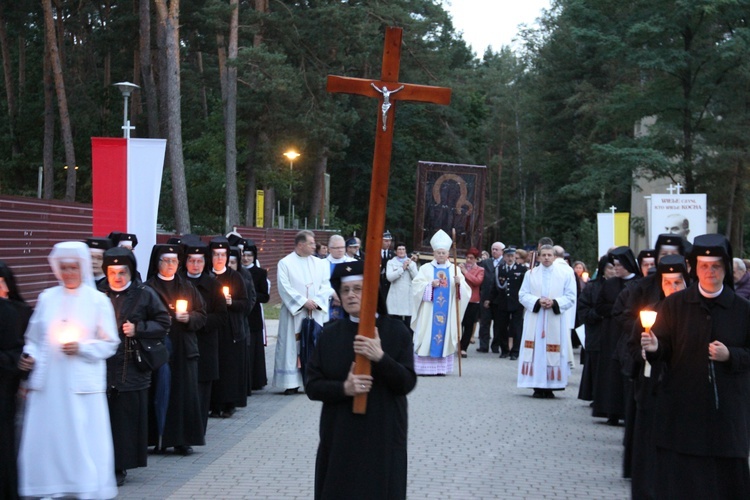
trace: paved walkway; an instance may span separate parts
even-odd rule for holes
[[[532,399],[530,390],[516,389],[516,363],[493,355],[476,353],[474,344],[463,362],[463,376],[420,377],[414,391],[409,396],[409,472],[408,495],[409,499],[625,499],[629,497],[629,482],[620,478],[622,454],[622,427],[613,428],[591,418],[588,403],[576,399],[581,368],[574,370],[567,390],[553,400]],[[206,447],[196,447],[194,456],[150,455],[148,467],[129,471],[126,484],[120,488],[120,498],[142,499],[308,499],[312,498],[320,403],[310,401],[304,395],[284,396],[271,387],[250,396],[247,408],[239,409],[232,419],[209,419]],[[273,367],[276,321],[269,321],[270,334],[266,357],[269,374]]]

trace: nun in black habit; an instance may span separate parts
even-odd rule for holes
[[[137,274],[136,258],[128,248],[116,247],[107,250],[103,255],[103,271],[106,279],[97,286],[112,301],[120,342],[116,353],[107,360],[107,396],[115,458],[115,474],[119,486],[124,483],[127,470],[147,466],[148,430],[148,395],[152,372],[139,369],[135,361],[135,341],[142,338],[163,339],[169,332],[171,320],[167,310],[154,290],[142,284]]]
[[[322,331],[312,358],[308,363],[306,393],[311,400],[323,402],[320,424],[320,441],[316,460],[315,499],[349,499],[353,498],[398,499],[407,497],[407,394],[415,387],[417,378],[414,370],[412,334],[403,323],[388,316],[382,298],[379,302],[375,339],[357,336],[358,318],[362,298],[363,261],[337,264],[330,282],[341,298],[346,318],[328,323]],[[356,352],[365,356],[372,362],[372,375],[355,375],[352,371]],[[368,394],[367,412],[363,415],[352,413],[353,395]]]
[[[201,405],[201,415],[205,434],[210,406],[212,385],[219,377],[218,332],[227,328],[227,309],[226,300],[218,281],[211,277],[206,267],[210,261],[210,252],[207,244],[197,239],[186,241],[186,262],[184,273],[188,280],[196,288],[203,298],[206,307],[207,319],[206,324],[197,333],[198,348],[200,356],[198,362],[198,382]]]
[[[240,274],[228,267],[229,243],[226,237],[219,236],[212,239],[209,245],[211,256],[211,274],[226,291],[226,302],[228,313],[227,328],[220,329],[218,334],[219,362],[219,379],[214,382],[211,396],[210,417],[230,418],[235,412],[237,407],[247,407],[247,377],[246,373],[247,353],[246,345],[247,329],[247,315],[250,303],[245,282]]]
[[[203,421],[198,390],[198,361],[199,353],[196,334],[206,323],[205,307],[201,295],[183,275],[177,273],[184,254],[180,245],[156,244],[152,250],[146,285],[154,289],[167,309],[172,319],[172,326],[168,337],[171,348],[169,364],[172,373],[169,400],[160,452],[164,452],[168,447],[174,447],[177,454],[188,455],[193,454],[192,445],[205,445]],[[176,306],[177,300],[187,300],[187,308],[186,312],[178,311]],[[158,444],[156,428],[150,428],[151,444]]]
[[[609,253],[610,262],[615,266],[616,277],[605,281],[597,299],[596,311],[603,319],[601,333],[600,357],[596,377],[596,385],[594,394],[593,417],[606,417],[608,424],[615,425],[624,418],[626,401],[624,377],[622,373],[622,366],[617,348],[624,331],[623,318],[621,314],[616,314],[615,305],[621,293],[636,284],[641,275],[639,268],[632,250],[627,245],[616,248]],[[631,333],[629,328],[626,333]]]
[[[24,334],[33,310],[23,299],[18,290],[13,273],[5,263],[0,260],[0,442],[4,443],[0,449],[0,498],[11,499],[18,498],[17,480],[16,425],[16,399],[21,373],[17,366],[24,346]]]
[[[270,294],[267,271],[257,264],[258,249],[253,240],[245,240],[242,263],[252,277],[256,294],[256,301],[248,318],[249,329],[248,346],[248,358],[250,367],[248,385],[248,396],[252,390],[260,390],[267,385],[267,375],[265,359],[264,338],[264,322],[262,305],[270,300]],[[248,265],[244,265],[246,261],[250,261]]]
[[[641,333],[641,345],[646,350],[649,362],[663,361],[666,366],[656,405],[655,443],[657,451],[656,498],[750,499],[750,468],[747,463],[750,450],[750,324],[750,302],[735,294],[733,287],[732,248],[723,235],[709,234],[696,237],[689,258],[692,276],[698,280],[686,289],[665,298],[650,334]]]

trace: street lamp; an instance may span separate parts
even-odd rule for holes
[[[124,119],[122,128],[124,132],[123,138],[130,139],[130,131],[135,129],[135,127],[131,126],[128,115],[128,99],[134,90],[141,88],[137,85],[129,82],[120,82],[118,83],[112,84],[120,90],[124,98]]]
[[[294,160],[300,156],[300,154],[293,150],[290,150],[286,152],[285,151],[284,156],[288,158],[290,162],[290,179],[289,192],[290,190],[289,198],[288,215],[290,218],[290,227],[293,222],[291,213],[292,209],[292,188],[293,170],[293,166]]]

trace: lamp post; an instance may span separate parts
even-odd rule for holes
[[[129,140],[130,136],[130,131],[136,129],[132,125],[131,127],[128,115],[128,99],[134,90],[140,88],[138,85],[128,82],[121,82],[114,84],[120,91],[124,98],[124,116],[122,130],[123,128],[123,137]]]
[[[289,225],[293,224],[292,217],[292,190],[293,170],[293,166],[294,160],[300,156],[300,154],[293,150],[290,150],[286,152],[285,151],[284,156],[288,158],[290,162],[290,183],[289,188],[290,192],[289,197],[288,215],[290,218]]]

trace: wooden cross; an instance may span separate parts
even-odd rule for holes
[[[386,31],[380,80],[373,80],[329,75],[327,81],[327,92],[356,94],[379,99],[378,120],[377,122],[367,229],[366,246],[369,250],[365,255],[363,292],[358,333],[373,339],[379,290],[380,256],[381,240],[385,225],[389,175],[396,101],[409,101],[426,102],[446,105],[450,103],[451,89],[447,88],[398,83],[402,37],[402,28],[388,27]],[[355,374],[370,374],[371,368],[369,360],[364,356],[356,355]],[[365,414],[367,401],[366,394],[354,397],[353,412],[359,414]]]

